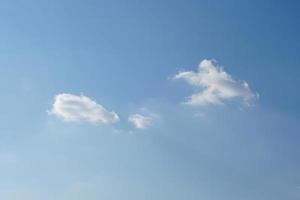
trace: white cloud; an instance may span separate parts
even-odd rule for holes
[[[242,99],[245,104],[249,105],[251,100],[258,98],[258,94],[254,93],[246,82],[233,79],[230,74],[226,72],[220,67],[219,67],[215,61],[205,59],[199,64],[197,72],[189,71],[185,71],[177,73],[174,77],[174,79],[182,79],[186,81],[190,85],[198,87],[200,91],[190,96],[185,103],[191,105],[198,105],[203,106],[211,104],[214,105],[222,105],[227,100],[238,98]]]
[[[97,124],[105,124],[114,123],[120,120],[118,116],[115,112],[110,112],[106,110],[103,106],[98,104],[94,101],[88,97],[82,95],[80,96],[75,96],[77,95],[62,93],[64,94],[59,94],[55,96],[53,105],[52,109],[50,113],[55,115],[60,118],[66,121],[75,122],[83,121],[92,123]]]
[[[140,129],[144,129],[146,128],[152,123],[153,119],[152,117],[149,117],[138,114],[134,114],[129,116],[128,120],[135,128]]]

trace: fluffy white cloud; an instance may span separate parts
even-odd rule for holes
[[[152,122],[153,118],[145,116],[138,114],[134,114],[129,116],[128,120],[135,128],[142,129],[147,128]]]
[[[49,112],[67,121],[83,121],[92,123],[97,124],[105,124],[114,123],[120,120],[118,116],[115,112],[110,112],[106,110],[103,106],[98,104],[94,101],[88,97],[82,95],[80,96],[75,96],[77,95],[62,93],[64,94],[59,94],[55,96],[53,105],[52,110]]]
[[[224,103],[224,101],[236,98],[241,98],[248,106],[251,100],[258,97],[258,94],[254,93],[246,82],[233,79],[230,74],[226,73],[223,69],[218,66],[217,63],[212,60],[205,59],[199,64],[197,72],[189,71],[185,71],[177,73],[174,77],[174,79],[182,79],[186,81],[190,85],[198,87],[201,90],[187,98],[186,104],[193,105],[200,105],[202,106],[211,104],[216,105],[220,105]]]

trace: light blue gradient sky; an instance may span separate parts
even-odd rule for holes
[[[299,41],[300,29],[300,4],[296,1],[216,1],[212,0],[188,1],[145,1],[47,0],[1,0],[0,5],[0,87],[3,95],[0,101],[0,198],[7,200],[154,200],[254,200],[300,200],[300,132],[299,107],[300,45]],[[253,107],[240,109],[239,103],[230,103],[223,106],[191,107],[179,104],[194,91],[187,84],[169,79],[181,70],[195,70],[199,62],[205,58],[218,60],[227,72],[238,79],[247,81],[252,90],[259,93],[260,97]],[[67,123],[47,114],[52,105],[54,95],[64,92],[87,96],[119,114],[120,122],[114,125],[103,125],[97,126],[86,123]],[[159,115],[148,129],[129,132],[132,128],[127,122],[128,114],[139,112],[142,107]]]

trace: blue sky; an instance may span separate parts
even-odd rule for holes
[[[299,128],[300,96],[298,92],[300,70],[299,66],[300,4],[296,1],[217,1],[213,0],[187,1],[128,1],[29,0],[1,0],[0,5],[0,87],[2,91],[0,102],[0,198],[10,200],[94,200],[98,199],[117,200],[183,200],[233,200],[300,199],[300,165]]]

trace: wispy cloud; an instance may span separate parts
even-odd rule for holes
[[[128,123],[129,121],[135,128],[140,129],[144,129],[146,128],[152,123],[153,119],[153,118],[148,116],[144,116],[140,114],[132,114],[134,115],[130,115],[128,119]]]
[[[64,94],[59,94],[54,97],[54,102],[52,108],[52,110],[48,113],[53,114],[62,119],[66,121],[73,122],[78,122],[82,121],[97,124],[105,124],[114,123],[119,121],[119,116],[114,112],[110,112],[106,110],[103,106],[97,103],[88,97],[83,95],[79,96],[71,94],[63,93]]]
[[[197,72],[189,71],[184,71],[177,73],[174,77],[174,79],[183,79],[189,84],[198,88],[199,88],[199,92],[195,93],[188,97],[185,103],[189,105],[198,105],[202,106],[209,105],[222,105],[225,101],[234,99],[235,98],[240,98],[247,105],[249,105],[251,100],[258,98],[258,94],[253,92],[250,88],[247,82],[233,79],[231,75],[226,72],[213,60],[204,59],[199,65]]]

